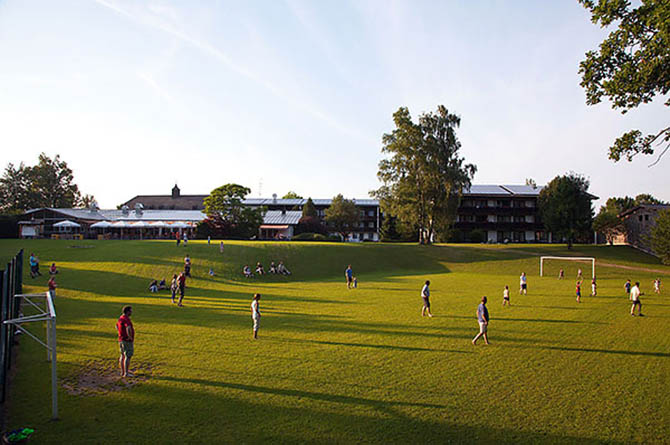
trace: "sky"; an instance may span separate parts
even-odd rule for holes
[[[340,193],[349,198],[365,198],[380,185],[376,176],[381,155],[382,135],[393,130],[392,114],[400,107],[407,107],[415,118],[442,105],[462,118],[458,133],[465,161],[477,165],[475,184],[523,184],[528,177],[543,185],[558,175],[574,171],[589,178],[598,206],[608,197],[649,193],[670,202],[670,156],[650,168],[655,158],[645,157],[614,163],[607,158],[608,148],[617,136],[633,128],[652,133],[667,125],[668,111],[660,99],[622,115],[607,102],[587,107],[577,68],[586,51],[596,48],[608,31],[591,24],[589,13],[574,0],[538,1],[311,0],[201,1],[67,0],[0,0],[0,163],[35,165],[39,154],[60,155],[73,170],[81,192],[94,195],[102,208],[113,208],[139,194],[168,194],[176,182],[184,194],[206,194],[223,183],[239,183],[251,189],[250,198],[294,191],[303,197],[328,198]]]

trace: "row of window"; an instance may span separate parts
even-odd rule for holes
[[[509,223],[519,223],[534,222],[534,218],[531,217],[531,221],[527,221],[525,216],[494,215],[489,216],[487,215],[457,215],[457,222],[471,222],[484,223],[488,222]]]
[[[535,201],[527,200],[488,200],[482,199],[478,200],[474,199],[470,199],[461,201],[461,207],[468,208],[535,208]]]

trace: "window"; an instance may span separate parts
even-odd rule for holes
[[[373,222],[369,222],[368,225],[369,228],[373,228],[375,227],[375,223]]]
[[[641,223],[643,220],[643,216],[641,215],[639,215],[638,218]]]
[[[375,216],[375,211],[373,210],[369,210],[368,212],[368,216],[373,217]]]
[[[645,215],[645,221],[649,221],[649,215]]]

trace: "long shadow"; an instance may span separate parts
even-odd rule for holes
[[[461,353],[465,354],[472,353],[468,351],[452,350],[440,349],[420,347],[400,346],[395,345],[377,344],[361,343],[341,342],[317,340],[295,339],[285,339],[284,341],[299,343],[309,343],[336,346],[359,347],[364,348],[383,349],[407,351],[427,352],[444,352]]]
[[[558,350],[564,351],[583,352],[591,352],[611,354],[618,354],[636,356],[663,357],[670,357],[670,353],[638,351],[618,350],[597,349],[589,348],[560,347],[554,346],[542,346],[543,349]]]
[[[506,321],[529,322],[549,323],[553,323],[578,324],[608,324],[603,322],[589,321],[568,320],[552,319],[531,318],[527,319],[521,318],[495,317],[491,316],[491,321]],[[467,316],[452,315],[449,317],[455,318],[459,318],[473,320],[475,317]]]

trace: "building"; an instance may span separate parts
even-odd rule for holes
[[[653,205],[640,205],[624,211],[618,215],[622,220],[625,228],[623,233],[614,237],[614,244],[625,244],[633,246],[646,251],[651,251],[650,240],[651,229],[655,226],[656,219],[661,211],[670,209],[670,205]]]

